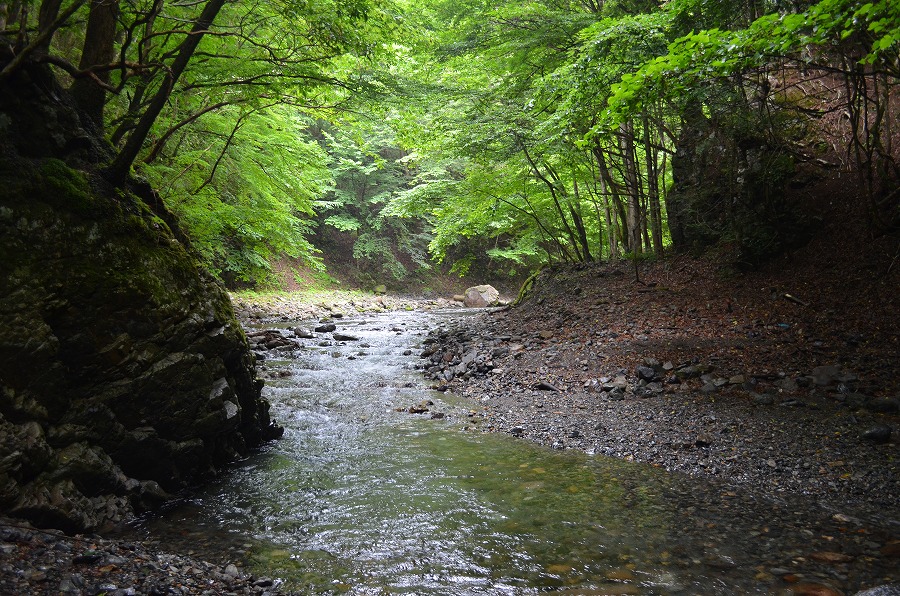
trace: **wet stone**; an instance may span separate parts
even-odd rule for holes
[[[900,409],[900,400],[893,398],[885,397],[873,398],[868,404],[867,408],[872,411],[877,413],[892,414],[897,413]]]
[[[892,431],[891,427],[884,425],[877,425],[867,429],[861,434],[861,438],[867,441],[878,444],[888,443],[891,439]]]

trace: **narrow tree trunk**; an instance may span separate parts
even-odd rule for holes
[[[153,71],[147,70],[141,70],[140,80],[135,86],[125,115],[121,117],[110,137],[112,143],[117,146],[134,127],[139,118],[141,107],[153,76]],[[143,38],[138,44],[138,63],[147,64],[153,47],[153,28],[164,3],[163,0],[154,0],[153,7],[146,13]]]
[[[575,179],[574,184],[575,204],[569,204],[569,209],[572,216],[574,225],[578,234],[578,239],[582,247],[582,252],[585,262],[594,261],[590,251],[589,242],[583,219],[580,210],[581,204],[577,181]]]
[[[62,4],[62,0],[44,0],[40,6],[38,16],[38,29],[39,35],[45,34],[51,32],[51,28],[58,17],[59,11]],[[35,52],[39,54],[46,54],[49,50],[50,44],[52,39],[52,35],[45,35],[45,38],[35,47]]]
[[[627,193],[627,210],[626,215],[627,237],[627,249],[636,256],[641,252],[641,235],[640,231],[641,223],[641,211],[639,202],[640,192],[635,155],[633,125],[630,121],[622,125],[619,138],[625,169]]]
[[[613,179],[609,170],[604,153],[601,147],[596,146],[592,149],[601,177],[601,181],[603,186],[605,201],[605,217],[608,231],[610,260],[617,260],[618,256],[618,244],[621,237],[618,226],[619,217],[615,207],[621,203],[619,187]]]
[[[596,167],[592,155],[588,154],[586,157],[591,176],[591,183],[589,190],[595,218],[597,222],[597,251],[596,260],[603,260],[604,245],[603,222],[599,200],[600,195],[605,195],[605,186],[602,180],[595,168]],[[599,180],[602,189],[598,192],[597,186]]]
[[[570,225],[560,203],[556,185],[553,180],[548,179],[542,172],[530,154],[523,141],[519,141],[524,155],[530,166],[534,175],[546,185],[550,193],[557,213],[565,230],[572,248],[579,262],[585,262],[585,257],[581,252],[577,238]],[[551,168],[549,173],[554,179],[559,180]]]
[[[643,115],[643,132],[646,160],[648,197],[650,220],[650,227],[652,234],[652,242],[654,253],[658,256],[662,256],[663,249],[662,240],[662,232],[661,211],[657,162],[658,152],[651,144],[650,123],[646,110]]]
[[[609,195],[604,191],[605,206],[604,210],[609,249],[609,260],[614,261],[618,260],[618,236],[615,223],[613,222]],[[605,187],[605,180],[602,185]]]

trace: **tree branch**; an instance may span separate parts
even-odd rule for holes
[[[148,107],[127,139],[125,145],[107,171],[107,177],[114,184],[121,184],[127,177],[132,164],[137,157],[152,126],[163,109],[171,94],[173,87],[187,66],[203,36],[227,0],[211,0],[205,5],[201,14],[195,22],[192,31],[194,35],[189,35],[179,46],[177,55],[163,83],[154,96]]]
[[[40,31],[38,35],[9,62],[0,73],[0,85],[8,79],[19,69],[32,53],[41,48],[44,44],[50,40],[52,36],[87,0],[75,0],[67,9],[57,16],[54,20],[47,28]]]
[[[161,136],[152,143],[150,152],[142,161],[148,164],[153,162],[159,155],[167,142],[172,135],[183,127],[195,121],[205,114],[223,107],[237,102],[224,101],[209,106],[189,116],[170,128]]]

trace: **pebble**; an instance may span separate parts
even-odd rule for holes
[[[863,439],[874,443],[881,444],[889,442],[892,434],[892,429],[886,425],[876,425],[864,431],[861,435]]]
[[[900,469],[896,443],[860,439],[880,422],[871,408],[872,398],[861,394],[859,404],[851,405],[839,383],[855,391],[864,390],[849,371],[834,367],[801,370],[786,362],[783,374],[769,370],[737,372],[726,368],[709,375],[717,359],[673,357],[625,342],[612,316],[591,322],[590,341],[578,341],[578,315],[559,322],[549,318],[576,306],[548,297],[541,307],[498,316],[476,315],[458,329],[451,325],[435,330],[423,344],[421,367],[442,388],[478,400],[486,422],[473,427],[505,432],[560,449],[573,449],[650,463],[661,468],[701,476],[719,475],[732,493],[742,496],[731,506],[734,512],[758,506],[757,499],[773,498],[773,504],[793,493],[809,496],[810,502],[854,514],[847,519],[863,519],[869,514],[885,516],[897,512]],[[817,577],[846,583],[848,575],[838,567],[853,565],[855,581],[873,585],[890,574],[860,576],[870,557],[888,557],[874,549],[846,551],[866,554],[844,563],[815,560],[812,552],[829,552],[822,540],[871,540],[859,532],[865,523],[826,533],[817,528],[801,527],[784,531],[758,525],[758,540],[793,540],[798,546],[792,557],[772,559],[764,567],[778,582],[791,580],[793,588],[833,590]],[[659,373],[667,378],[662,392],[645,395],[634,370],[654,356],[664,362]],[[684,435],[697,437],[700,430],[716,439],[709,444],[682,446]],[[459,376],[452,370],[471,349],[480,361],[471,361]],[[541,381],[560,390],[550,394],[532,389]],[[717,389],[706,394],[699,391],[705,383]],[[848,523],[837,518],[832,522],[842,528]],[[714,416],[714,422],[700,422],[707,415]],[[776,403],[795,406],[771,408]],[[602,386],[616,378],[615,386]]]

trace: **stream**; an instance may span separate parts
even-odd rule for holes
[[[444,320],[468,315],[451,311],[389,313],[337,320],[338,330],[359,340],[338,342],[323,333],[290,357],[278,361],[275,350],[262,364],[273,415],[285,428],[284,438],[240,463],[214,483],[161,515],[141,520],[131,531],[139,539],[157,541],[162,547],[215,562],[236,562],[253,575],[278,578],[283,590],[315,594],[639,594],[643,595],[829,593],[796,591],[799,585],[831,586],[851,594],[862,583],[891,575],[876,553],[890,529],[795,498],[773,500],[727,490],[720,485],[621,460],[539,447],[513,437],[478,431],[476,405],[430,390],[417,369],[420,342]],[[429,401],[428,412],[411,414],[409,408]],[[267,326],[292,329],[303,322]]]

